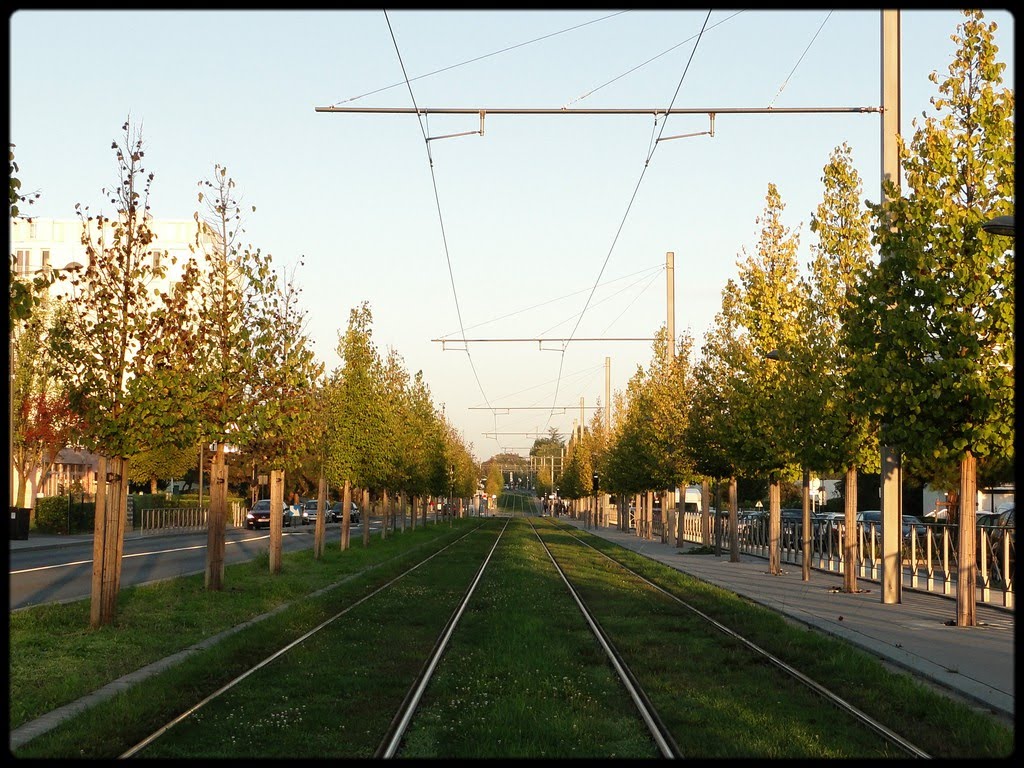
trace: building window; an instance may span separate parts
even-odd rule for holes
[[[25,276],[29,274],[30,250],[17,250],[15,256],[15,271],[18,276]]]
[[[43,249],[41,252],[41,269],[48,269],[50,266],[50,249]]]
[[[152,252],[153,266],[154,269],[159,269],[161,262],[161,254],[158,252]]]
[[[37,235],[37,226],[35,221],[31,221],[29,224],[29,239],[36,239]]]

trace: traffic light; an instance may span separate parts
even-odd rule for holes
[[[599,477],[598,473],[593,473],[592,478],[592,494],[597,495],[599,488]]]

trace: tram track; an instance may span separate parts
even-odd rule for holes
[[[629,701],[659,756],[669,758],[719,756],[692,742],[680,722],[704,724],[704,714],[680,712],[684,699],[668,698],[649,660],[664,642],[679,643],[679,657],[709,642],[680,617],[702,624],[706,635],[724,635],[749,661],[734,651],[730,662],[740,667],[768,667],[823,700],[892,749],[868,748],[866,754],[928,758],[928,754],[866,713],[750,639],[707,614],[652,578],[586,541],[587,536],[572,525],[539,515],[536,503],[512,493],[501,510],[432,553],[418,556],[413,563],[361,596],[337,595],[339,610],[270,653],[121,753],[119,757],[403,757],[407,733],[420,715],[426,693],[512,522],[519,518],[520,536],[536,538],[534,563],[543,557],[557,574],[546,577],[551,586],[558,581],[588,629],[625,696],[619,695],[620,719]],[[826,745],[824,754],[861,754],[856,748],[832,746],[827,717],[819,722],[797,723],[797,732],[806,731]],[[608,607],[627,596],[646,595],[641,611],[651,611],[649,623],[641,612],[625,620]],[[288,701],[292,690],[322,692],[306,705]],[[460,663],[464,656],[453,659],[448,675],[472,674],[472,668]],[[330,656],[336,646],[355,649],[357,656],[338,661]],[[738,744],[733,755],[768,756],[749,744]],[[237,717],[263,725],[238,736]],[[472,608],[476,622],[485,621],[494,603]],[[569,614],[557,605],[557,588],[554,602],[543,604],[564,621]],[[680,682],[688,676],[677,668],[666,678]],[[582,625],[572,647],[586,646]],[[771,689],[781,700],[789,689],[780,684]],[[295,685],[309,676],[316,676],[316,686]],[[648,638],[639,636],[650,629],[656,638],[653,652]],[[303,721],[306,710],[317,713],[317,722]],[[423,609],[419,615],[406,615],[414,605]],[[593,578],[594,572],[606,575],[607,584]],[[601,590],[624,593],[608,599]],[[638,723],[636,733],[638,746],[644,737]],[[601,688],[601,696],[614,696],[610,688]],[[322,712],[330,712],[327,722],[319,722]],[[476,739],[487,739],[487,731],[478,731]],[[217,742],[230,732],[230,744]],[[250,699],[261,703],[248,711]],[[423,755],[423,739],[415,745]],[[449,582],[438,586],[443,573]],[[322,594],[311,600],[330,600]]]
[[[638,680],[597,619],[580,596],[531,520],[530,525],[587,623],[629,695],[662,756],[666,758],[677,758],[682,756],[678,745]]]
[[[453,549],[476,535],[491,533],[501,520],[485,520],[480,524],[440,549],[417,561],[397,575],[348,605],[297,638],[279,648],[156,730],[124,752],[118,757],[125,758],[155,754],[161,757],[160,742],[170,737],[186,722],[197,722],[205,710],[214,707],[230,693],[238,697],[237,690],[242,684],[259,685],[254,676],[266,669],[269,673],[281,668],[282,660],[290,654],[299,653],[324,635],[343,617],[348,616],[359,609],[365,611],[375,598],[379,599],[395,590],[396,586],[407,582],[409,576],[443,555],[450,556]],[[189,747],[171,749],[173,755],[188,754]],[[438,655],[444,650],[439,638],[434,648],[434,654]],[[465,595],[459,604],[459,609],[464,605],[466,600]],[[432,666],[429,658],[422,669]],[[494,543],[501,538],[499,533]]]
[[[835,693],[743,635],[721,623],[665,588],[653,582],[627,565],[585,541],[574,526],[550,521],[550,527],[567,533],[580,545],[588,548],[632,577],[698,617],[708,626],[731,638],[757,657],[769,663],[790,678],[820,697],[843,713],[851,717],[909,757],[922,758],[930,757],[927,753]],[[651,707],[651,719],[661,722],[648,698],[645,705]],[[569,582],[568,576],[563,576],[575,596],[578,592]],[[599,627],[598,620],[593,618],[594,625]],[[581,610],[586,610],[580,598]]]

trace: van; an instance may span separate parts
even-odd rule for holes
[[[702,512],[702,491],[701,486],[689,486],[684,489],[683,498],[683,508],[684,512]],[[679,491],[677,489],[677,501]]]

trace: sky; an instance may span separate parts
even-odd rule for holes
[[[342,364],[336,348],[353,308],[368,302],[378,351],[397,350],[410,374],[422,371],[434,401],[480,461],[504,450],[526,455],[535,438],[553,428],[564,438],[605,399],[607,357],[613,394],[652,359],[651,339],[667,319],[666,252],[674,253],[674,328],[700,346],[740,260],[755,252],[769,183],[777,186],[784,205],[783,224],[799,237],[801,268],[810,260],[810,217],[822,197],[821,173],[835,147],[849,143],[868,200],[880,199],[881,118],[878,112],[716,114],[675,114],[655,120],[652,110],[880,107],[880,10],[618,10],[84,11],[23,9],[9,15],[9,130],[24,189],[41,192],[32,216],[72,219],[76,202],[98,211],[117,169],[111,148],[127,118],[142,129],[155,218],[190,219],[197,208],[197,183],[225,165],[247,207],[243,238],[295,274],[307,312],[307,334],[328,372]],[[901,132],[908,138],[938,92],[928,75],[947,75],[961,10],[901,10]],[[512,109],[651,109],[632,115],[486,115],[481,136],[479,115],[316,112],[317,107]],[[1006,10],[989,10],[1006,88],[1014,88],[1015,17]]]

